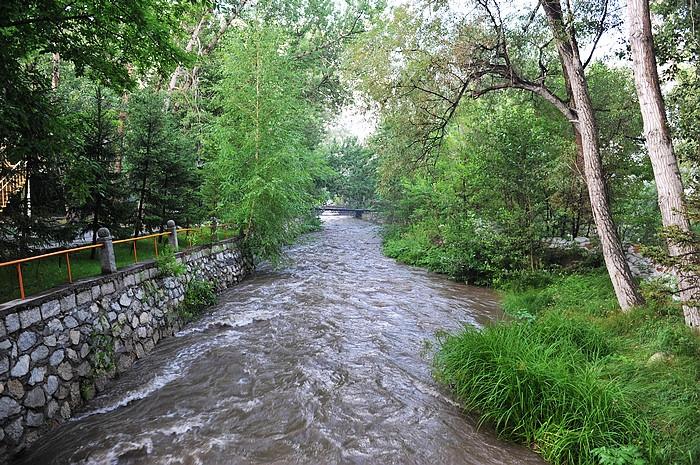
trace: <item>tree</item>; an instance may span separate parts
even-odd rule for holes
[[[98,85],[90,86],[83,78],[74,82],[79,87],[75,93],[74,116],[78,123],[75,130],[78,149],[70,158],[66,173],[66,183],[70,199],[68,200],[70,216],[81,221],[81,233],[92,232],[92,244],[97,243],[97,232],[102,226],[107,227],[115,234],[119,235],[118,230],[128,219],[128,206],[125,201],[126,193],[122,181],[123,173],[117,169],[119,154],[118,116],[117,114],[118,102],[110,92]],[[94,93],[90,96],[85,90],[92,87]]]
[[[356,137],[349,137],[340,141],[334,140],[327,146],[323,148],[322,152],[328,164],[334,171],[334,176],[325,184],[330,196],[339,198],[341,202],[352,207],[368,208],[375,198],[375,181],[377,162],[373,152],[359,143]]]
[[[102,0],[93,1],[79,0],[68,2],[57,0],[8,0],[3,3],[3,16],[0,20],[0,48],[4,51],[0,58],[0,76],[8,80],[22,72],[23,65],[39,54],[48,53],[61,55],[62,60],[74,63],[79,76],[87,73],[97,81],[118,89],[132,87],[135,83],[134,71],[148,72],[154,69],[163,72],[174,66],[177,61],[187,61],[187,56],[174,44],[172,31],[177,30],[177,17],[183,6],[173,2],[161,2],[154,0],[125,0],[117,2]]]
[[[602,163],[596,121],[573,24],[565,22],[559,0],[542,0],[541,4],[544,10],[558,50],[567,83],[571,90],[575,119],[571,120],[580,136],[585,169],[585,175],[594,218],[600,239],[604,257],[619,303],[623,310],[642,304],[644,300],[638,290],[621,246],[610,208],[610,204],[603,175]]]
[[[308,216],[317,202],[313,192],[313,178],[317,163],[307,139],[307,128],[314,125],[317,109],[304,99],[305,81],[298,62],[283,49],[288,37],[281,28],[258,21],[251,21],[248,25],[227,40],[221,59],[222,78],[216,88],[217,117],[212,128],[212,160],[206,164],[209,196],[216,195],[213,214],[228,222],[234,222],[238,225],[245,244],[259,259],[279,260],[282,255],[282,246],[295,238],[302,230],[299,220]]]
[[[0,162],[25,163],[27,175],[23,189],[2,213],[3,217],[0,226],[3,249],[13,256],[26,256],[35,248],[53,244],[61,244],[73,239],[75,231],[58,225],[54,218],[65,215],[64,192],[60,174],[65,172],[67,159],[61,153],[70,146],[69,124],[63,112],[62,102],[54,102],[52,93],[46,86],[47,82],[43,80],[38,61],[31,72],[18,76],[18,80],[9,80],[0,92]]]
[[[478,97],[487,93],[508,88],[519,88],[536,94],[555,106],[572,125],[579,144],[590,201],[606,264],[621,307],[626,310],[643,302],[626,261],[612,216],[602,165],[596,121],[578,44],[576,25],[571,9],[566,20],[559,0],[544,0],[538,3],[544,10],[549,34],[534,25],[535,10],[528,16],[524,24],[512,18],[503,21],[498,3],[488,0],[476,0],[477,12],[450,26],[448,16],[438,16],[430,23],[421,16],[412,17],[405,8],[397,10],[394,25],[389,25],[400,39],[374,53],[377,61],[384,61],[390,69],[374,80],[371,89],[390,81],[391,92],[405,100],[411,99],[413,107],[406,122],[414,128],[413,145],[418,145],[423,159],[437,150],[463,97]],[[557,65],[549,50],[550,43],[555,45],[566,97],[560,95],[545,84],[549,82],[562,85],[550,76]],[[601,16],[594,24],[594,42],[610,21],[606,1],[592,10]],[[385,103],[390,99],[381,92],[374,100]],[[508,28],[509,22],[521,26]]]
[[[149,73],[165,73],[178,61],[187,62],[188,58],[173,42],[173,31],[178,31],[177,16],[184,2],[163,2],[156,0],[91,1],[33,0],[8,0],[3,2],[0,18],[0,162],[26,162],[28,178],[23,206],[15,202],[4,213],[2,240],[15,236],[12,249],[27,253],[29,247],[60,244],[73,240],[75,231],[68,225],[59,227],[53,219],[65,213],[65,189],[60,181],[65,175],[72,147],[74,118],[66,114],[60,94],[58,74],[60,64],[72,64],[78,74],[87,76],[104,86],[121,91],[135,86],[137,78]]]
[[[630,40],[637,92],[644,124],[644,133],[655,176],[658,195],[658,201],[664,226],[667,230],[667,245],[670,256],[679,260],[679,265],[675,269],[681,297],[684,304],[684,312],[686,324],[700,331],[700,288],[697,274],[689,265],[694,264],[697,254],[696,246],[688,239],[692,237],[692,230],[684,199],[684,191],[680,172],[676,158],[660,86],[654,49],[649,6],[648,0],[628,0],[628,7],[630,23]]]
[[[124,165],[136,202],[136,211],[134,221],[134,236],[141,234],[145,229],[151,232],[158,229],[163,230],[167,221],[173,219],[178,224],[183,224],[188,217],[192,219],[195,215],[189,214],[198,203],[196,196],[192,195],[199,183],[195,147],[183,139],[172,114],[166,111],[164,95],[145,89],[131,95],[125,129],[124,156]]]
[[[203,9],[197,9],[192,18],[196,18],[197,22],[193,24],[189,39],[183,50],[188,54],[193,51],[195,44],[199,46],[197,52],[198,61],[189,73],[180,62],[172,74],[166,91],[169,96],[177,87],[179,81],[183,80],[182,91],[186,91],[191,88],[196,86],[202,66],[202,62],[213,52],[228,29],[239,16],[247,4],[247,0],[242,0],[236,4],[229,4],[225,2],[213,2],[202,5]],[[206,35],[206,46],[202,47],[202,37]],[[165,101],[169,106],[169,98]]]

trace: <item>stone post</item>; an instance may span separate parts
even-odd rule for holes
[[[178,249],[179,245],[178,246],[177,230],[176,223],[172,220],[168,220],[166,224],[167,231],[170,232],[169,238],[169,244],[172,251],[174,252]]]
[[[214,215],[213,217],[211,217],[212,224],[211,233],[211,242],[213,245],[216,241],[217,243],[218,236],[216,235],[218,223],[217,219]]]
[[[117,270],[111,234],[107,228],[103,227],[98,230],[97,234],[98,236],[97,243],[104,245],[99,248],[99,252],[102,274],[110,274],[116,272]]]

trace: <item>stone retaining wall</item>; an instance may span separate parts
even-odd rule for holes
[[[639,252],[639,247],[635,245],[626,245],[624,248],[625,257],[628,262],[631,271],[634,276],[643,280],[653,280],[664,279],[670,277],[670,272],[663,267],[654,263]],[[543,242],[547,247],[555,249],[580,248],[592,252],[596,252],[600,253],[600,248],[599,244],[592,242],[588,237],[577,237],[572,240],[568,240],[560,237],[544,238]]]
[[[180,277],[165,276],[154,261],[150,261],[124,268],[112,274],[84,279],[26,299],[0,304],[0,463],[4,463],[50,428],[68,419],[88,399],[104,388],[108,379],[128,369],[133,362],[149,353],[160,340],[176,333],[184,323],[176,308],[184,300],[186,283],[196,278],[212,283],[217,292],[236,284],[251,270],[251,263],[244,258],[234,239],[211,246],[202,246],[175,254],[175,258],[186,265],[186,273]]]

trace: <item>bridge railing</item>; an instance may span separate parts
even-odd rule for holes
[[[355,218],[361,219],[363,213],[367,212],[368,213],[374,212],[374,210],[366,208],[355,208],[343,206],[333,205],[325,205],[316,209],[319,211],[326,211],[342,213],[354,213]]]

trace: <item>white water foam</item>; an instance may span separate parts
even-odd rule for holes
[[[104,407],[84,413],[82,415],[71,418],[70,421],[78,421],[94,415],[106,413],[127,405],[134,401],[146,398],[152,393],[162,388],[166,385],[183,375],[176,372],[171,372],[162,375],[158,375],[144,386],[139,389],[130,392],[125,396],[113,403]]]
[[[184,376],[193,360],[197,359],[205,354],[208,347],[217,345],[217,341],[213,340],[190,346],[179,352],[171,364],[161,374],[157,374],[153,379],[138,388],[128,392],[122,397],[108,405],[82,414],[73,418],[69,421],[77,421],[94,415],[106,413],[128,405],[135,401],[146,398],[153,393],[161,389],[170,383]]]
[[[234,328],[243,327],[259,321],[268,321],[280,316],[280,311],[260,310],[252,310],[239,313],[221,312],[217,313],[205,318],[198,324],[184,329],[175,335],[177,337],[183,337],[193,333],[203,333],[213,329],[224,328]]]
[[[120,458],[124,455],[130,452],[135,451],[145,450],[146,454],[151,454],[153,450],[153,445],[152,440],[148,437],[144,437],[137,441],[117,441],[116,445],[111,449],[107,451],[95,453],[85,459],[75,462],[76,465],[94,465],[110,463],[118,463]]]

